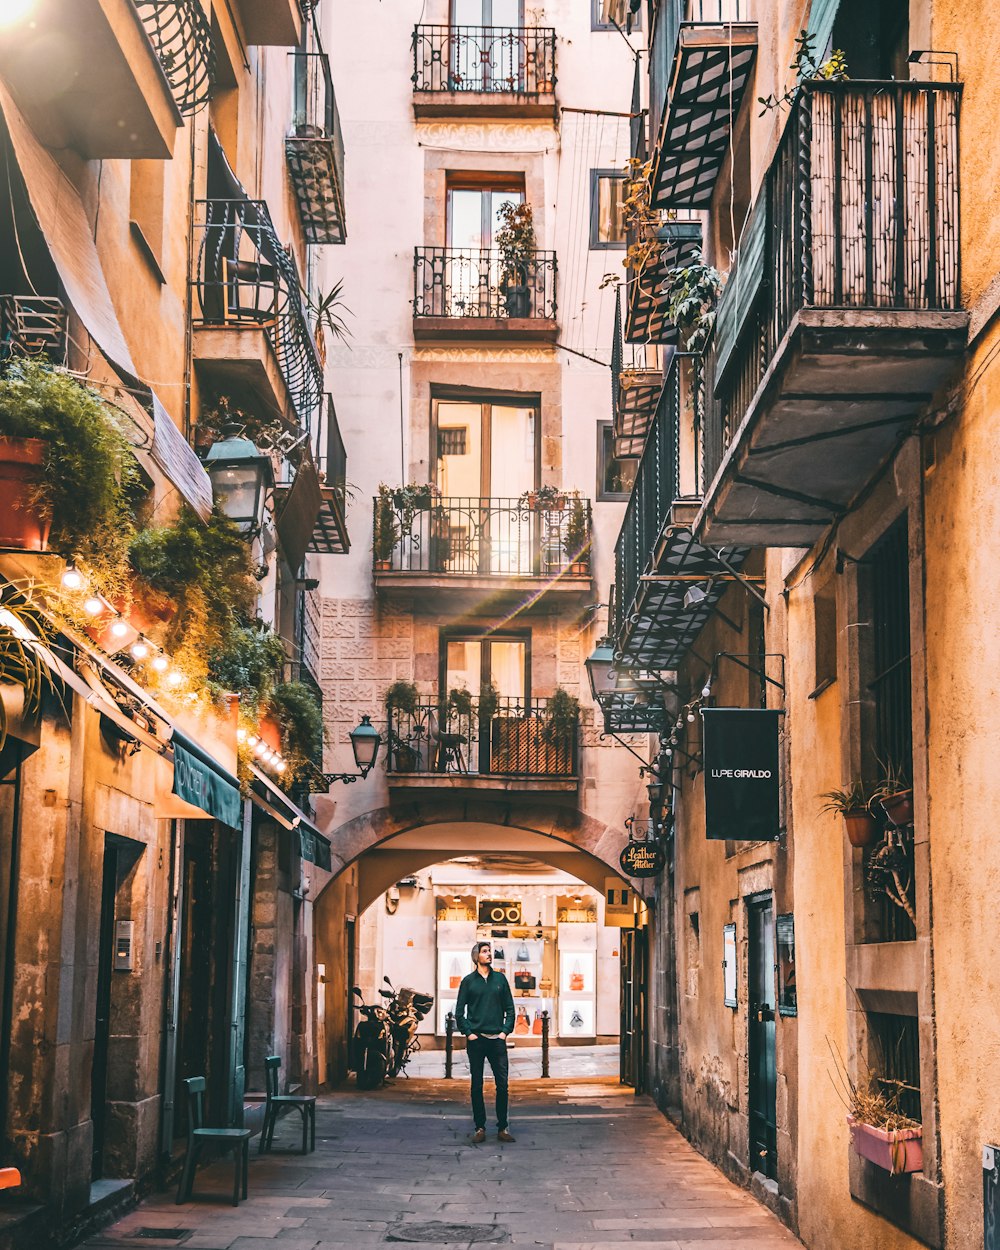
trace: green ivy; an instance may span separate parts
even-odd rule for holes
[[[287,761],[294,781],[299,781],[311,773],[322,769],[322,752],[324,731],[321,701],[313,687],[303,682],[293,681],[277,684],[267,699],[267,710],[278,722],[281,728],[282,753]]]

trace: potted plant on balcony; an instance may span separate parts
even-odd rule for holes
[[[541,732],[542,740],[552,746],[568,747],[572,742],[578,722],[580,707],[579,700],[563,688],[557,686],[554,692],[547,702],[545,712],[545,717]]]
[[[139,485],[138,467],[118,414],[94,391],[44,363],[21,359],[8,361],[0,380],[0,545],[38,551],[50,549],[83,559],[108,591],[125,581],[127,545],[135,529],[131,506]]]
[[[376,572],[391,570],[393,553],[401,535],[400,527],[397,520],[390,489],[384,484],[380,484],[374,505],[373,524],[373,559]]]
[[[889,822],[895,827],[912,825],[914,819],[913,792],[905,772],[890,761],[882,764],[883,774],[875,794]]]
[[[570,566],[570,572],[575,575],[586,575],[589,567],[589,555],[591,544],[590,532],[584,503],[578,493],[574,493],[569,516],[563,535],[563,542],[566,558]]]
[[[567,505],[567,497],[565,492],[552,485],[545,485],[535,489],[524,491],[519,498],[519,504],[523,507],[534,511],[545,512],[556,512],[563,511]]]
[[[703,352],[715,322],[716,308],[722,288],[722,277],[714,267],[705,263],[699,251],[688,263],[670,270],[665,276],[663,292],[666,298],[666,320],[677,327],[679,339],[686,351],[697,353]]]
[[[878,825],[870,810],[870,805],[873,796],[861,780],[855,779],[845,789],[836,789],[819,796],[827,801],[819,811],[824,812],[836,812],[842,815],[850,844],[855,847],[864,847],[869,845],[875,840]]]
[[[902,1083],[873,1071],[862,1058],[864,1073],[857,1081],[852,1079],[839,1055],[831,1044],[836,1076],[835,1084],[848,1110],[847,1121],[850,1129],[853,1148],[858,1155],[894,1176],[921,1171],[923,1166],[922,1149],[922,1125],[902,1112],[899,1103],[905,1088]]]
[[[531,316],[531,292],[529,284],[529,273],[537,246],[533,223],[533,209],[525,202],[505,201],[497,211],[501,226],[494,236],[494,242],[499,254],[500,282],[508,318],[526,318]]]

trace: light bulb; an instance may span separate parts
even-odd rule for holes
[[[279,760],[276,766],[276,768],[279,774],[283,774],[287,768],[287,763],[283,760]]]
[[[695,715],[693,710],[688,712],[687,717],[687,722],[692,724],[695,720]]]
[[[178,670],[174,669],[169,672],[167,680],[170,685],[176,688],[182,684],[184,679],[182,674]]]
[[[245,728],[238,728],[237,733],[237,740],[241,743],[247,740],[247,734]]]
[[[85,579],[79,570],[72,566],[70,566],[63,572],[61,580],[62,586],[69,590],[79,590],[83,588],[85,584]]]
[[[130,649],[130,653],[133,659],[140,662],[146,659],[149,653],[149,646],[143,640],[139,640],[134,643]]]
[[[166,656],[161,654],[156,656],[152,662],[152,668],[158,673],[163,673],[169,668],[169,661]]]
[[[120,619],[113,622],[110,628],[110,633],[117,638],[121,638],[127,635],[129,631],[129,627],[127,623]]]
[[[250,734],[247,739],[248,743],[251,748],[256,747],[259,741],[258,736],[254,734]]]
[[[708,699],[711,695],[711,688],[710,684],[706,684],[703,688],[701,694],[704,699]]]
[[[90,596],[84,602],[83,606],[84,610],[88,615],[95,616],[100,615],[104,610],[104,604],[102,600],[96,596]]]

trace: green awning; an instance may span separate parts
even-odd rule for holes
[[[303,821],[298,825],[300,837],[300,852],[302,858],[328,871],[331,871],[331,843],[314,826],[308,825]]]
[[[172,790],[178,797],[232,828],[239,829],[242,823],[242,802],[238,780],[210,755],[175,727],[171,739],[174,756],[174,774]]]

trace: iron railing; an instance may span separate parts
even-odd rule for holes
[[[390,776],[411,773],[534,778],[570,778],[576,775],[578,722],[568,728],[551,720],[545,699],[521,699],[500,697],[488,700],[476,699],[458,691],[458,697],[433,699],[406,711],[390,705],[387,709],[389,745],[387,767]]]
[[[294,70],[294,105],[291,131],[285,142],[286,156],[307,240],[312,243],[343,243],[346,239],[345,189],[345,157],[343,136],[328,55],[321,51],[309,52],[299,51],[292,54]]]
[[[548,95],[555,91],[555,30],[550,28],[536,27],[417,25],[413,35],[414,68],[412,77],[414,92],[487,93],[517,97]]]
[[[557,266],[556,253],[549,251],[535,251],[513,274],[506,271],[498,251],[489,249],[417,247],[414,256],[414,316],[426,317],[554,320],[557,312],[556,291]]]
[[[346,467],[346,451],[341,433],[332,395],[327,393],[326,402],[320,409],[320,419],[316,442],[317,454],[317,466],[320,475],[322,502],[308,550],[323,554],[343,554],[350,550],[350,541],[346,519],[347,490]]]
[[[681,496],[682,476],[696,495],[700,493],[701,481],[697,460],[703,405],[702,369],[700,358],[675,353],[669,365],[638,468],[635,481],[615,548],[615,591],[613,609],[613,635],[617,640],[623,637],[630,618],[635,612],[643,575],[653,572],[657,547],[671,513],[672,504]],[[682,468],[682,438],[690,438],[693,463]],[[682,434],[682,411],[689,429]]]
[[[66,362],[68,321],[66,307],[58,297],[15,295],[0,295],[0,361],[12,356],[44,357],[53,364],[62,365]]]
[[[568,574],[589,576],[592,523],[591,501],[570,497],[552,503],[529,498],[428,497],[425,506],[415,508],[401,493],[392,499],[394,545],[389,559],[379,559],[385,550],[375,550],[375,571],[451,576],[558,577]],[[374,500],[377,529],[382,524],[379,518],[380,500]]]
[[[178,109],[183,116],[190,116],[208,103],[215,80],[215,54],[211,28],[199,0],[134,0],[136,9],[163,69]]]
[[[196,243],[192,281],[194,289],[193,323],[235,329],[255,326],[264,330],[273,350],[301,424],[308,429],[322,391],[323,374],[306,316],[306,308],[295,263],[278,238],[264,201],[216,199],[196,202]]]
[[[804,83],[792,110],[741,244],[742,252],[727,279],[708,356],[707,372],[712,400],[706,418],[706,478],[713,478],[795,315],[802,309],[956,310],[960,305],[958,120],[961,84],[886,81],[869,83],[849,82]]]

